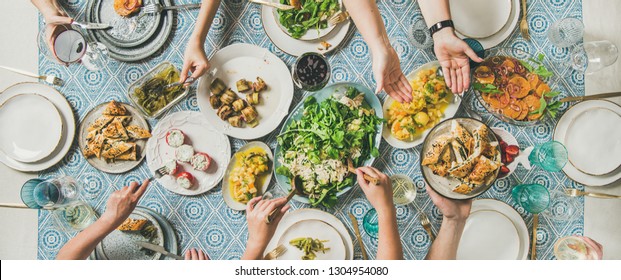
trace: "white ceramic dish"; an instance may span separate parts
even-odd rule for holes
[[[269,169],[261,176],[265,176],[264,182],[261,186],[257,187],[257,196],[259,196],[266,192],[272,177],[273,169],[274,158],[271,150],[265,143],[257,141],[252,141],[243,146],[234,154],[229,163],[224,174],[222,186],[222,197],[225,202],[231,209],[239,211],[244,211],[247,205],[245,203],[241,203],[235,200],[231,195],[231,189],[229,180],[230,174],[236,163],[237,159],[236,160],[237,153],[242,153],[246,151],[251,148],[258,147],[265,151],[270,161],[268,165]]]
[[[146,250],[141,250],[141,247],[135,243],[136,241],[149,242],[148,239],[141,235],[140,231],[128,231],[124,232],[119,230],[114,230],[101,241],[96,248],[96,254],[103,259],[110,260],[155,260],[161,258],[161,253],[153,252]],[[157,234],[152,243],[160,246],[164,246],[164,238],[162,228],[156,219],[150,215],[137,209],[128,217],[135,219],[147,219],[157,230]]]
[[[316,252],[316,260],[345,260],[347,255],[345,244],[338,231],[330,225],[320,220],[302,220],[292,225],[286,229],[284,233],[280,236],[278,244],[284,245],[287,249],[284,254],[277,259],[282,260],[300,260],[304,254],[302,251],[289,243],[291,240],[302,237],[309,237],[318,239],[324,241],[324,246],[329,249],[324,253],[320,252]]]
[[[254,139],[262,137],[276,129],[288,112],[294,93],[293,84],[289,70],[284,62],[266,49],[248,44],[241,43],[228,46],[220,50],[209,60],[212,67],[218,69],[215,75],[206,74],[200,79],[197,91],[197,100],[201,111],[212,125],[219,131],[230,136],[241,139]],[[253,128],[247,126],[239,128],[231,126],[228,122],[221,119],[216,115],[217,109],[213,109],[209,101],[210,92],[209,87],[215,78],[219,78],[230,88],[236,92],[236,82],[243,78],[253,82],[257,77],[261,77],[267,85],[267,89],[261,93],[261,103],[255,106],[258,115],[259,124]],[[245,99],[245,94],[238,93],[239,97]]]
[[[525,222],[517,211],[505,203],[494,199],[478,199],[473,201],[471,213],[458,248],[457,259],[505,259],[526,260],[528,255],[530,242],[528,229]],[[500,236],[496,234],[503,234],[506,236]]]
[[[175,148],[169,146],[166,142],[166,135],[168,131],[174,128],[182,131],[186,136],[185,143],[193,146],[195,152],[200,152],[207,153],[211,158],[211,166],[205,171],[194,170],[190,164],[178,162],[179,168],[178,173],[183,171],[191,173],[195,179],[193,187],[189,189],[183,188],[176,183],[176,176],[164,176],[157,180],[161,184],[167,189],[172,192],[183,195],[197,195],[208,191],[215,187],[222,179],[224,175],[225,169],[229,162],[231,155],[231,149],[228,137],[215,129],[209,122],[200,112],[186,111],[171,114],[161,120],[153,131],[152,136],[147,143],[146,150],[147,164],[151,172],[154,174],[156,170],[175,159]]]
[[[326,212],[316,209],[303,208],[286,213],[278,225],[278,226],[273,237],[270,241],[264,252],[266,254],[274,249],[278,246],[281,237],[287,229],[297,222],[307,220],[319,220],[329,225],[337,231],[345,244],[346,250],[346,255],[345,259],[352,260],[354,256],[353,241],[345,225],[335,216]]]
[[[48,99],[57,109],[61,116],[63,125],[60,143],[50,155],[34,163],[27,163],[18,161],[8,156],[4,152],[0,151],[0,161],[9,167],[19,171],[28,172],[35,172],[47,169],[53,166],[62,160],[69,150],[74,139],[76,125],[73,110],[65,97],[60,92],[49,86],[38,83],[19,83],[6,88],[0,95],[0,104],[14,96],[22,94],[25,92],[34,92]]]
[[[382,134],[385,141],[392,146],[399,149],[406,149],[413,148],[423,143],[424,140],[431,129],[426,130],[412,141],[403,141],[396,138],[392,135],[391,130],[387,123],[384,123],[384,128]],[[451,118],[454,116],[459,108],[461,98],[452,97],[451,101],[447,107],[442,118],[438,122]],[[408,81],[412,81],[417,73],[423,70],[440,67],[440,63],[437,61],[433,61],[422,65],[412,72],[407,77]],[[388,117],[388,110],[393,102],[397,102],[393,98],[387,95],[383,103],[382,109],[387,119]]]
[[[612,111],[621,114],[621,107],[615,103],[605,100],[591,100],[578,103],[574,105],[568,110],[564,114],[558,121],[554,130],[553,140],[565,143],[567,138],[568,132],[575,117],[579,116],[580,114],[593,108],[604,108]],[[612,172],[600,176],[590,175],[581,171],[570,162],[563,167],[563,171],[569,178],[578,183],[588,186],[608,186],[617,181],[621,180],[621,170],[618,168]],[[581,150],[588,146],[591,152],[599,154],[608,153],[610,147],[597,147],[594,145],[590,144],[587,146],[579,146],[577,149]],[[589,121],[590,125],[595,127],[588,130],[595,129],[604,129],[608,133],[619,133],[619,131],[613,131],[606,127],[595,124],[595,122]],[[570,158],[575,154],[576,144],[572,144],[571,151],[568,147],[568,154]],[[619,142],[619,138],[609,140],[611,140]],[[601,156],[608,158],[607,154]],[[599,139],[598,141],[608,141]],[[619,125],[618,123],[613,125]]]
[[[329,24],[327,28],[316,30],[318,29],[312,28],[308,29],[306,33],[296,40],[308,41],[320,39],[324,37],[334,30],[336,26]],[[283,33],[287,34],[289,36],[294,39],[287,30],[287,28],[283,26],[280,22],[280,18],[278,13],[278,9],[272,8],[272,13],[275,21],[278,25]],[[343,8],[342,2],[343,1],[339,0],[339,4],[342,10]]]
[[[137,140],[136,143],[138,151],[138,157],[136,161],[120,161],[108,162],[104,159],[100,159],[96,157],[91,157],[86,159],[90,165],[101,171],[112,174],[118,174],[130,171],[141,163],[145,156],[146,140]],[[81,151],[83,151],[86,144],[86,138],[88,134],[87,128],[100,117],[108,104],[108,101],[97,106],[87,113],[87,114],[81,122],[79,129],[78,142]],[[137,108],[125,103],[119,103],[126,108],[132,118],[132,119],[129,125],[136,125],[145,129],[149,130],[149,126],[148,123]]]
[[[456,9],[453,6],[453,2],[477,2],[481,3],[490,2],[504,2],[494,4],[482,5],[481,11],[477,11],[477,13],[484,11],[487,13],[491,13],[494,11],[486,7],[493,7],[497,5],[504,5],[503,3],[508,0],[472,0],[468,1],[460,0],[451,0],[451,15],[459,20],[455,22],[456,27],[459,26],[458,31],[463,26],[467,29],[466,33],[473,33],[473,35],[489,34],[494,28],[483,28],[486,32],[480,33],[472,28],[478,26],[477,22],[480,17],[474,14],[466,13]],[[500,30],[486,37],[476,38],[476,40],[480,42],[484,49],[493,48],[501,43],[510,36],[513,31],[515,31],[517,26],[520,15],[520,0],[511,0],[511,9],[509,15],[509,20],[504,24]],[[470,36],[457,32],[458,37],[463,38],[471,37]],[[468,23],[461,23],[463,18]],[[495,21],[501,21],[500,18]],[[456,3],[461,5],[465,4]]]
[[[12,97],[0,104],[0,129],[1,133],[0,142],[0,148],[5,154],[18,161],[29,163],[38,161],[50,155],[60,143],[62,137],[63,127],[63,121],[61,115],[52,102],[40,95],[35,93],[24,93]]]
[[[509,22],[512,9],[511,0],[450,0],[450,8],[456,31],[468,37],[476,39],[487,38],[499,32]]]
[[[279,49],[288,54],[294,56],[299,56],[304,53],[309,52],[327,53],[337,49],[344,40],[348,32],[351,23],[350,19],[337,25],[331,32],[319,39],[311,40],[298,40],[291,37],[283,31],[273,15],[273,8],[263,5],[261,6],[261,18],[264,29],[268,37]],[[332,46],[326,50],[320,45],[323,40]]]

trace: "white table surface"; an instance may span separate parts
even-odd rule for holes
[[[37,31],[37,11],[29,1],[21,1],[1,1],[0,6],[5,13],[0,19],[0,42],[0,65],[18,68],[37,73],[37,47],[35,42]],[[0,259],[37,259],[37,211],[29,210],[0,208]],[[621,200],[608,200],[587,198],[585,204],[584,234],[604,245],[604,259],[621,259],[621,221],[615,214],[621,213]],[[608,40],[621,47],[621,1],[599,0],[583,0],[583,14],[585,26],[585,41]],[[585,78],[586,95],[608,92],[621,91],[621,58],[614,65]],[[19,190],[23,182],[36,176],[36,174],[20,173],[0,164],[0,202],[20,202]],[[35,80],[0,69],[0,89],[2,90],[15,83]],[[586,188],[591,191],[600,191],[621,196],[621,182],[613,186],[602,188]],[[613,100],[621,105],[621,97]]]

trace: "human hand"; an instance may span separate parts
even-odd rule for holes
[[[140,187],[137,182],[133,182],[128,186],[126,186],[112,193],[106,205],[106,209],[100,219],[112,228],[116,228],[125,221],[135,208],[139,200],[145,192],[149,183],[149,179],[145,179]]]
[[[460,94],[469,88],[470,84],[470,67],[469,58],[476,62],[482,62],[483,60],[462,40],[455,35],[452,28],[445,28],[433,34],[434,46],[434,51],[438,60],[441,64],[446,83],[453,93]]]
[[[269,225],[266,221],[267,216],[276,208],[287,203],[287,201],[285,197],[274,199],[264,200],[260,197],[255,197],[247,203],[246,211],[249,235],[247,245],[247,252],[251,250],[254,260],[260,257],[274,234],[279,222],[290,207],[288,204],[282,207],[279,213],[275,214],[274,218]]]
[[[358,183],[373,207],[379,212],[394,209],[392,191],[392,185],[387,175],[383,173],[375,168],[374,167],[363,167],[359,167],[356,171]],[[363,176],[365,174],[378,179],[379,183],[378,185],[366,181]]]
[[[207,254],[205,254],[202,250],[193,248],[185,252],[185,260],[208,260],[210,259]]]
[[[73,19],[64,15],[55,15],[45,18],[46,23],[45,30],[45,34],[46,42],[50,51],[55,58],[60,62],[66,66],[68,64],[62,61],[57,57],[54,46],[55,40],[59,34],[66,30],[67,30],[68,26],[73,22]]]
[[[597,260],[601,260],[603,257],[603,246],[599,243],[588,237],[582,236],[577,236],[576,234],[576,238],[577,237],[584,240],[589,246],[588,246],[587,250],[593,250],[596,256],[597,256]],[[588,252],[589,255],[592,252]]]
[[[184,54],[184,61],[183,68],[180,75],[180,82],[184,82],[188,77],[188,76],[191,71],[191,77],[197,79],[205,73],[210,67],[210,65],[205,53],[203,47],[200,43],[190,40]]]
[[[393,98],[400,103],[412,101],[412,88],[401,70],[398,56],[394,49],[390,46],[386,46],[378,50],[373,52],[373,71],[377,84],[376,93],[379,93],[382,89]]]
[[[455,200],[447,198],[442,196],[437,193],[427,185],[426,190],[431,199],[435,206],[439,208],[443,215],[445,219],[452,220],[461,221],[465,221],[468,217],[470,213],[472,202],[472,200]]]

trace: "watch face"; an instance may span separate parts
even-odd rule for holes
[[[85,40],[81,33],[77,32],[79,31],[69,29],[69,30],[64,31],[57,36],[54,42],[54,51],[58,59],[66,63],[72,63],[77,61],[83,56],[86,51],[87,45]]]

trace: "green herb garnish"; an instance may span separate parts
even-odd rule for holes
[[[474,83],[473,86],[475,90],[483,93],[494,94],[494,95],[503,93],[503,91],[499,90],[496,86],[492,84],[488,84]]]
[[[311,28],[316,28],[318,33],[320,29],[324,29],[328,27],[327,20],[340,9],[338,0],[325,0],[321,1],[311,0],[300,0],[301,4],[300,9],[282,10],[278,10],[280,24],[285,27],[291,36],[297,39],[303,36]],[[291,0],[280,0],[281,4],[291,5]]]

